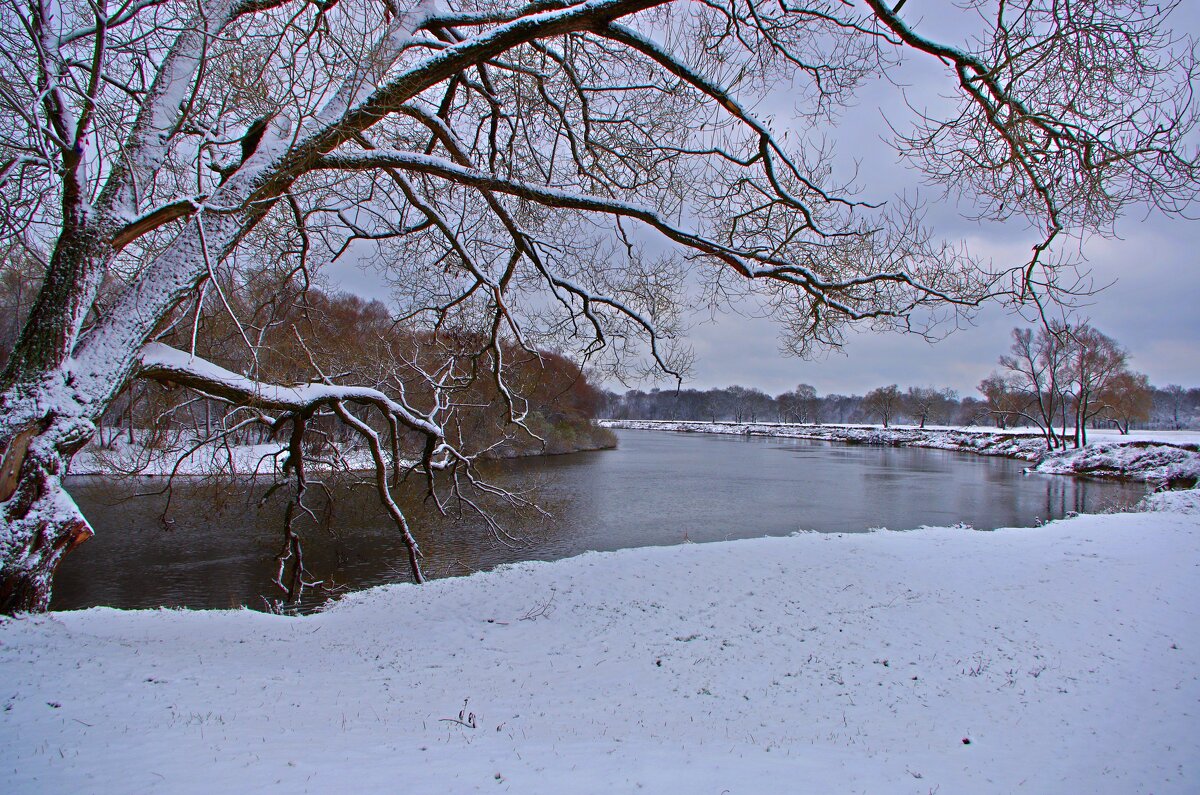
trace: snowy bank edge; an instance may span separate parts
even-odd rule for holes
[[[593,553],[561,561],[519,564],[465,578],[369,589],[322,614],[291,619],[248,611],[82,611],[0,624],[9,669],[25,683],[12,714],[29,742],[12,744],[4,760],[46,790],[137,780],[149,791],[201,792],[215,780],[235,788],[300,788],[313,773],[345,777],[383,791],[402,765],[408,784],[421,791],[468,791],[487,785],[527,792],[633,790],[628,777],[663,771],[648,789],[665,792],[697,791],[704,782],[741,782],[748,791],[768,791],[770,778],[789,775],[821,791],[910,791],[919,772],[921,791],[1011,791],[1032,772],[1041,777],[1025,785],[1045,792],[1062,775],[1089,791],[1186,791],[1163,782],[1194,749],[1181,708],[1173,708],[1167,726],[1152,702],[1122,715],[1121,730],[1064,747],[1052,718],[1079,720],[1141,702],[1155,685],[1141,665],[1120,667],[1148,685],[1130,697],[1119,681],[1080,677],[1099,661],[1111,679],[1119,649],[1144,638],[1161,640],[1159,657],[1175,663],[1157,679],[1176,681],[1197,645],[1186,614],[1171,611],[1172,626],[1134,621],[1118,637],[1091,629],[1122,600],[1093,601],[1066,587],[1061,608],[1001,622],[991,616],[961,630],[958,615],[944,609],[980,592],[972,571],[957,575],[962,561],[1038,562],[1096,583],[1107,562],[1117,561],[1127,587],[1141,586],[1141,573],[1165,557],[1186,573],[1195,543],[1195,519],[1138,514],[1079,517],[1042,526],[981,532],[936,528],[879,534],[807,535]],[[754,737],[702,746],[703,727],[679,750],[639,725],[659,715],[671,739],[703,708],[763,737],[795,725],[788,715],[805,714],[813,733],[838,731],[846,717],[869,722],[881,748],[864,748],[854,735],[792,746],[796,759],[753,751]],[[808,605],[798,616],[781,609],[778,622],[804,641],[811,665],[790,664],[779,655],[792,648],[742,622],[768,599],[792,610],[785,596]],[[753,579],[737,582],[711,616],[692,588],[697,573],[735,562]],[[745,704],[730,674],[767,684],[787,671],[770,713]],[[320,733],[321,741],[306,746],[268,720],[276,702]],[[907,628],[915,623],[965,649],[961,667],[952,654],[939,669],[917,656],[940,648]],[[932,560],[948,581],[927,579],[914,600],[912,572],[896,570],[898,555],[922,568]],[[745,593],[778,580],[783,548],[801,592]],[[840,672],[861,706],[858,712],[818,688]],[[1042,604],[1062,591],[1037,571],[1024,577],[1042,589],[1012,607]],[[390,728],[382,755],[377,712],[386,706],[410,720]],[[458,708],[481,710],[480,731],[451,721]],[[293,668],[325,685],[300,700]],[[321,648],[281,667],[281,651],[311,648],[315,631]],[[1004,679],[1010,665],[1032,697],[1015,697]],[[388,677],[406,682],[420,670],[422,687],[383,688]],[[624,689],[579,686],[584,675],[623,685]],[[531,732],[494,732],[491,715]],[[66,758],[40,751],[44,743],[70,743]],[[521,619],[553,596],[554,614]],[[1188,584],[1164,578],[1177,606]],[[630,582],[657,583],[661,590],[630,594]],[[973,658],[963,640],[997,651]],[[1074,641],[1094,634],[1098,645],[1088,653]],[[883,582],[854,574],[877,565]],[[525,690],[523,672],[549,684]],[[248,743],[251,729],[263,733],[266,745]],[[991,590],[1001,602],[1020,591]],[[1172,690],[1163,696],[1177,706],[1185,702]],[[908,739],[916,717],[926,729]],[[1125,765],[1114,773],[1099,758]],[[630,641],[621,627],[641,627]],[[199,762],[204,784],[190,778]]]
[[[279,477],[289,453],[286,443],[276,442],[248,445],[209,445],[191,447],[186,443],[159,450],[123,443],[112,448],[99,448],[92,444],[80,452],[71,463],[69,475],[73,477],[145,477],[199,478],[213,476],[234,478]],[[355,474],[374,472],[374,463],[367,449],[340,449],[336,460],[306,460],[306,468],[311,472]],[[495,456],[490,460],[512,460],[532,457],[564,455],[613,449],[615,444],[598,439],[574,443],[569,449],[535,452],[513,451]],[[413,469],[420,462],[402,457],[400,466]]]
[[[1200,444],[1134,439],[1097,442],[1080,449],[1047,452],[1041,436],[1030,433],[994,432],[966,429],[883,428],[874,426],[643,420],[609,420],[597,421],[604,427],[627,430],[647,430],[806,439],[839,443],[936,449],[1013,458],[1030,462],[1033,470],[1041,473],[1148,482],[1165,488],[1192,487],[1200,483]]]

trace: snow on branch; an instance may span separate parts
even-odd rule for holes
[[[233,372],[207,361],[161,343],[154,342],[143,347],[139,357],[138,376],[188,387],[228,403],[267,410],[306,413],[320,407],[349,402],[375,406],[410,429],[439,440],[444,438],[443,430],[433,419],[397,402],[379,390],[367,387],[338,385],[318,382],[287,386],[261,382]]]

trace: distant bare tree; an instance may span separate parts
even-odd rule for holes
[[[826,395],[821,401],[821,409],[822,415],[828,422],[844,423],[849,421],[860,411],[862,398],[854,395],[844,395],[835,393]]]
[[[1066,443],[1055,430],[1055,423],[1060,417],[1065,426],[1067,412],[1063,389],[1066,379],[1067,353],[1064,334],[1051,327],[1043,327],[1037,330],[1014,328],[1012,332],[1013,340],[1009,353],[999,358],[999,363],[1010,371],[1012,382],[1022,394],[1024,406],[1018,415],[1040,429],[1050,450]]]
[[[1165,27],[1172,5],[1120,0],[975,0],[980,35],[959,45],[934,41],[895,4],[881,0],[536,0],[413,0],[140,0],[125,3],[5,0],[0,11],[0,235],[44,264],[39,292],[0,379],[0,612],[46,609],[54,568],[93,531],[61,486],[71,459],[96,433],[97,421],[135,377],[174,383],[232,407],[239,420],[291,441],[297,494],[304,490],[303,440],[313,418],[341,422],[370,448],[382,474],[401,434],[421,439],[413,470],[438,504],[435,471],[474,478],[473,451],[445,431],[458,376],[426,372],[435,400],[417,406],[397,390],[310,367],[301,385],[272,382],[255,369],[239,373],[158,340],[210,302],[235,305],[226,291],[247,288],[246,267],[268,261],[304,280],[347,252],[387,271],[400,320],[435,336],[462,327],[481,334],[474,376],[492,378],[516,426],[525,423],[524,401],[506,382],[506,345],[525,351],[568,344],[595,363],[679,372],[687,361],[672,349],[679,289],[688,270],[701,274],[720,303],[752,288],[786,327],[788,349],[800,354],[837,343],[855,322],[918,332],[989,297],[1045,301],[1057,287],[1060,262],[1050,244],[1068,232],[1107,231],[1123,207],[1146,200],[1168,211],[1183,210],[1197,195],[1197,162],[1182,148],[1195,126],[1193,48]],[[824,122],[866,82],[909,53],[944,63],[961,102],[946,118],[926,118],[898,144],[915,165],[991,219],[1021,218],[1036,230],[1031,257],[1005,276],[982,272],[960,246],[938,240],[909,206],[869,204],[832,176]],[[782,85],[816,133],[781,133],[751,110],[758,99]],[[381,473],[378,492],[408,544],[415,578],[419,551]],[[680,255],[661,259],[642,255],[643,235],[667,241]],[[241,321],[231,324],[249,349],[257,342]]]
[[[817,395],[817,390],[810,384],[800,384],[795,389],[777,396],[776,401],[782,421],[789,422],[807,424],[820,422],[820,410],[821,402]]]
[[[984,401],[989,417],[996,427],[1002,430],[1008,428],[1009,424],[1023,415],[1023,399],[1013,377],[994,372],[978,384],[978,390],[984,397]]]
[[[44,267],[23,246],[13,245],[0,257],[0,313],[0,364],[6,362],[14,346],[39,290]]]
[[[734,385],[725,389],[726,397],[726,404],[734,422],[756,422],[770,414],[774,402],[770,396],[758,389]]]
[[[1087,445],[1087,424],[1106,410],[1106,404],[1103,398],[1117,379],[1130,373],[1127,367],[1128,355],[1114,340],[1086,323],[1073,326],[1064,327],[1063,332],[1067,338],[1069,383],[1063,386],[1069,391],[1074,418],[1074,441],[1076,446]]]
[[[1180,384],[1169,384],[1160,391],[1165,397],[1165,405],[1166,413],[1173,429],[1178,430],[1183,427],[1180,414],[1185,405],[1187,397],[1187,391]]]
[[[966,426],[980,426],[996,422],[993,414],[986,401],[969,396],[964,396],[959,402],[954,422],[959,425]],[[997,424],[997,428],[1003,428]]]
[[[1052,322],[1036,330],[1018,328],[1013,330],[1013,341],[1008,354],[1000,357],[1000,364],[1009,370],[1008,376],[993,376],[980,384],[981,391],[992,390],[997,401],[1008,399],[1010,390],[1015,389],[1022,408],[1015,413],[1041,427],[1051,449],[1070,440],[1078,447],[1087,445],[1087,425],[1106,412],[1106,398],[1118,381],[1132,375],[1128,369],[1128,354],[1111,338],[1086,323]],[[1061,431],[1054,430],[1057,421]]]
[[[1103,405],[1100,415],[1112,423],[1123,435],[1129,433],[1132,422],[1144,422],[1149,418],[1153,405],[1153,393],[1146,375],[1125,371],[1118,374],[1109,382],[1098,398]]]
[[[868,415],[880,418],[884,428],[888,428],[891,420],[900,409],[902,402],[902,395],[897,385],[893,385],[877,388],[868,392],[862,399],[862,408]]]
[[[942,418],[946,417],[948,407],[957,403],[957,393],[952,389],[927,386],[929,387],[911,387],[907,389],[903,397],[903,407],[909,416],[918,421],[919,427],[924,429],[928,420],[932,417]]]

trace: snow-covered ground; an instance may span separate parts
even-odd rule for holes
[[[1151,498],[1172,511],[1078,517],[1037,528],[986,532],[941,528],[899,533],[823,534],[589,554],[560,562],[521,564],[465,578],[384,587],[352,595],[321,615],[285,618],[258,613],[94,610],[4,621],[0,632],[0,792],[31,792],[590,792],[1193,793],[1200,789],[1200,494],[1195,489]]]
[[[184,435],[174,435],[156,445],[148,444],[148,434],[138,432],[132,445],[124,434],[112,436],[104,446],[93,442],[76,455],[70,466],[70,474],[77,475],[202,476],[215,474],[233,476],[264,475],[268,476],[278,474],[288,456],[287,444],[278,441],[259,444],[200,443]],[[374,469],[373,457],[367,447],[342,444],[335,453],[328,445],[306,462],[310,470],[367,471]],[[579,428],[570,438],[550,438],[546,454],[601,449],[613,446],[611,440]],[[541,454],[542,448],[533,441],[523,440],[523,444],[493,449],[490,453],[502,459]]]
[[[287,445],[276,442],[252,445],[205,444],[198,447],[186,440],[175,440],[161,447],[150,447],[139,443],[129,444],[123,435],[104,447],[93,444],[86,447],[72,461],[70,470],[73,475],[130,474],[154,476],[180,475],[193,476],[220,473],[233,476],[254,475],[272,475],[279,471],[287,455]],[[369,452],[363,451],[358,462],[363,469],[371,466]]]
[[[1039,472],[1123,477],[1158,482],[1195,482],[1200,476],[1200,431],[1135,431],[1125,437],[1106,430],[1090,432],[1092,443],[1084,451],[1068,450],[1048,455],[1040,436],[1032,428],[1000,432],[992,428],[932,426],[922,430],[912,426],[828,425],[675,421],[601,420],[601,427],[731,434],[750,434],[859,443],[926,447],[1014,457],[1034,463]],[[107,446],[89,445],[71,462],[72,475],[120,474],[164,475],[272,475],[279,471],[287,455],[286,445],[278,442],[253,445],[206,444],[195,448],[187,439],[176,439],[160,447],[128,443],[124,435],[113,438]],[[374,468],[368,449],[346,448],[327,464],[337,469],[358,471]]]
[[[71,475],[202,476],[216,474],[230,476],[273,475],[280,472],[288,456],[287,443],[276,441],[257,444],[235,444],[224,442],[199,441],[184,434],[167,434],[153,442],[149,434],[139,430],[131,443],[124,432],[114,435],[101,445],[93,441],[77,454],[70,464]],[[309,468],[345,471],[373,470],[374,464],[369,450],[365,447],[340,445],[336,452],[328,446],[311,459],[306,459]]]
[[[1084,448],[1048,452],[1042,438],[1032,429],[999,432],[994,429],[933,426],[922,429],[913,426],[825,425],[680,421],[602,420],[598,423],[607,428],[801,438],[861,444],[903,446],[953,450],[986,455],[1013,457],[1031,462],[1035,471],[1051,474],[1067,474],[1140,480],[1167,485],[1195,485],[1200,478],[1200,434],[1189,431],[1146,431],[1125,436],[1106,432],[1089,432],[1091,442]]]

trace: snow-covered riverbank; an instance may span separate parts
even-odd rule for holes
[[[264,475],[270,476],[280,472],[288,454],[286,445],[278,442],[251,445],[193,444],[182,440],[162,447],[151,447],[140,443],[130,444],[121,437],[102,447],[93,443],[86,447],[71,462],[70,471],[71,475],[95,475],[196,476],[220,474],[234,477]],[[366,469],[373,466],[369,450],[345,450],[337,466],[350,470]]]
[[[1037,528],[984,532],[956,529],[792,537],[632,550],[514,566],[465,578],[362,591],[323,614],[291,619],[252,612],[90,611],[4,621],[0,628],[0,790],[9,793],[88,791],[171,792],[256,791],[565,792],[973,792],[1192,793],[1200,786],[1200,566],[1200,491],[1161,494],[1151,499],[1189,511],[1083,516]]]
[[[982,429],[893,427],[764,423],[622,420],[601,420],[600,424],[608,428],[800,438],[858,444],[931,448],[1016,458],[1031,462],[1037,472],[1119,478],[1180,486],[1193,486],[1200,480],[1200,434],[1164,432],[1139,434],[1128,437],[1099,433],[1086,448],[1047,452],[1043,438],[1031,431],[1003,432]]]
[[[287,445],[281,442],[239,445],[218,443],[199,443],[185,437],[175,438],[157,446],[147,445],[139,440],[132,444],[123,436],[117,436],[104,445],[89,444],[71,462],[71,475],[204,476],[271,476],[279,474],[288,456]],[[591,433],[581,430],[564,439],[551,439],[544,449],[534,440],[526,440],[520,445],[501,446],[489,453],[489,457],[503,459],[599,450],[614,447],[615,441],[607,430],[596,426]],[[307,462],[310,469],[320,471],[359,472],[373,470],[374,466],[370,451],[364,447],[344,445],[335,450],[327,446]]]

